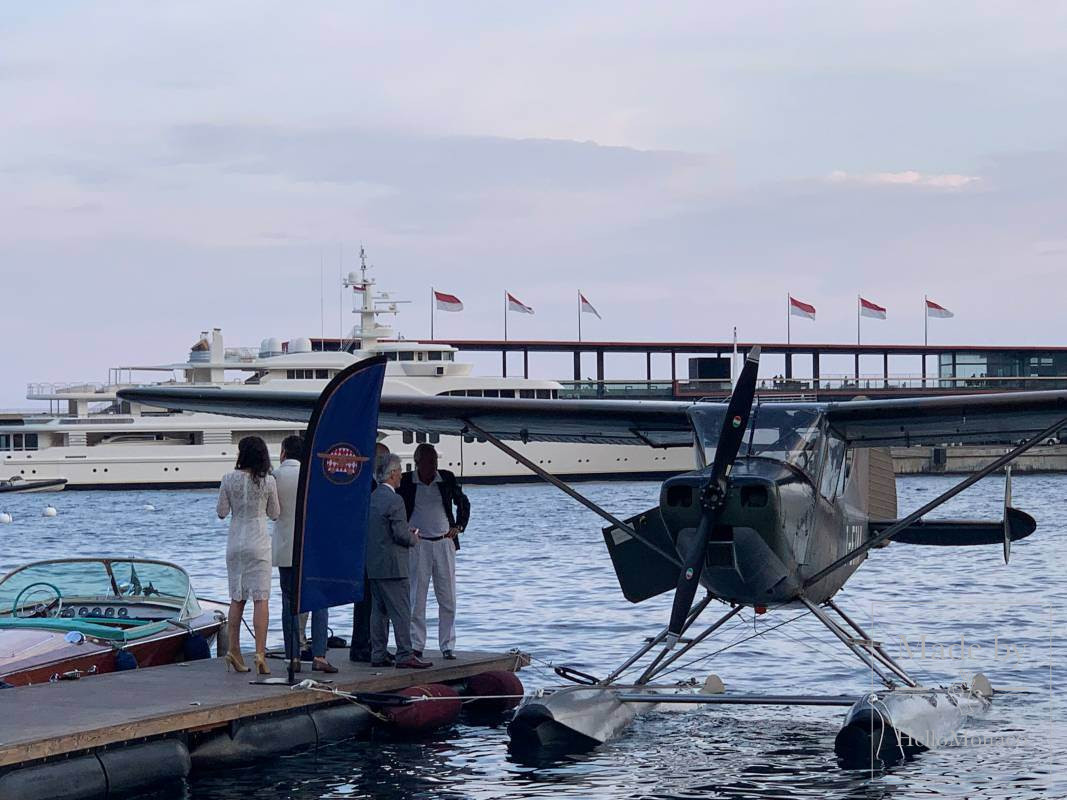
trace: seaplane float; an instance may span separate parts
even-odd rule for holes
[[[1011,506],[1009,472],[1002,520],[928,520],[927,514],[985,477],[1010,465],[1018,456],[1067,427],[1067,390],[837,402],[768,402],[757,396],[758,346],[749,352],[728,402],[503,399],[458,397],[381,397],[379,428],[473,437],[490,442],[605,520],[604,539],[624,597],[635,603],[674,591],[670,620],[617,668],[602,678],[562,667],[556,671],[572,684],[522,703],[509,725],[512,747],[557,752],[592,748],[620,734],[641,711],[666,704],[839,706],[848,708],[834,745],[841,766],[870,768],[892,765],[951,739],[968,718],[987,710],[995,694],[986,676],[947,686],[924,686],[833,600],[874,548],[893,543],[937,547],[999,545],[1007,562],[1012,542],[1032,534],[1037,525],[1031,516]],[[758,613],[797,610],[815,617],[882,687],[848,696],[756,695],[724,692],[716,678],[701,690],[680,691],[656,681],[679,659],[707,642],[744,608]],[[521,445],[534,440],[695,448],[697,469],[665,480],[658,505],[628,519],[618,518],[523,455]],[[890,445],[935,445],[966,442],[1010,445],[1004,454],[919,508],[898,519]],[[151,406],[304,422],[310,418],[318,393],[166,387],[122,390],[121,398]],[[709,624],[696,625],[713,605],[723,609]],[[639,677],[622,681],[621,675],[641,669]]]

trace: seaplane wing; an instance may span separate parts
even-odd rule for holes
[[[930,446],[956,443],[1001,444],[1018,443],[1067,418],[1067,390],[1038,391],[896,399],[861,400],[826,404],[824,413],[832,429],[854,447],[869,447],[923,445]]]
[[[382,396],[379,413],[379,427],[388,430],[406,430],[453,435],[466,434],[471,423],[501,439],[523,441],[546,441],[641,445],[656,447],[692,446],[692,429],[686,411],[692,404],[688,402],[616,400],[561,400],[427,396]],[[145,387],[120,391],[121,399],[146,405],[235,416],[308,422],[319,392],[169,387]]]

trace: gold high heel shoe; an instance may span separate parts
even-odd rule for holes
[[[227,663],[227,673],[231,668],[240,673],[246,673],[251,671],[251,668],[244,663],[242,659],[236,656],[231,652],[227,652],[225,656],[225,660]]]
[[[271,673],[270,669],[266,663],[265,654],[257,651],[254,655],[254,661],[258,675],[270,675]]]

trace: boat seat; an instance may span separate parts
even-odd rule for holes
[[[161,632],[168,627],[169,621],[150,622],[128,629],[124,629],[111,625],[106,625],[80,618],[0,618],[0,629],[39,629],[68,632],[77,631],[87,637],[122,642],[132,641]]]

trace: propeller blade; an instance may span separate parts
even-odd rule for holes
[[[749,352],[728,404],[708,481],[701,492],[702,517],[689,553],[684,554],[682,570],[679,577],[668,627],[668,636],[671,643],[677,640],[691,609],[705,561],[709,537],[713,531],[727,494],[729,475],[746,433],[756,390],[760,348],[757,344]]]

